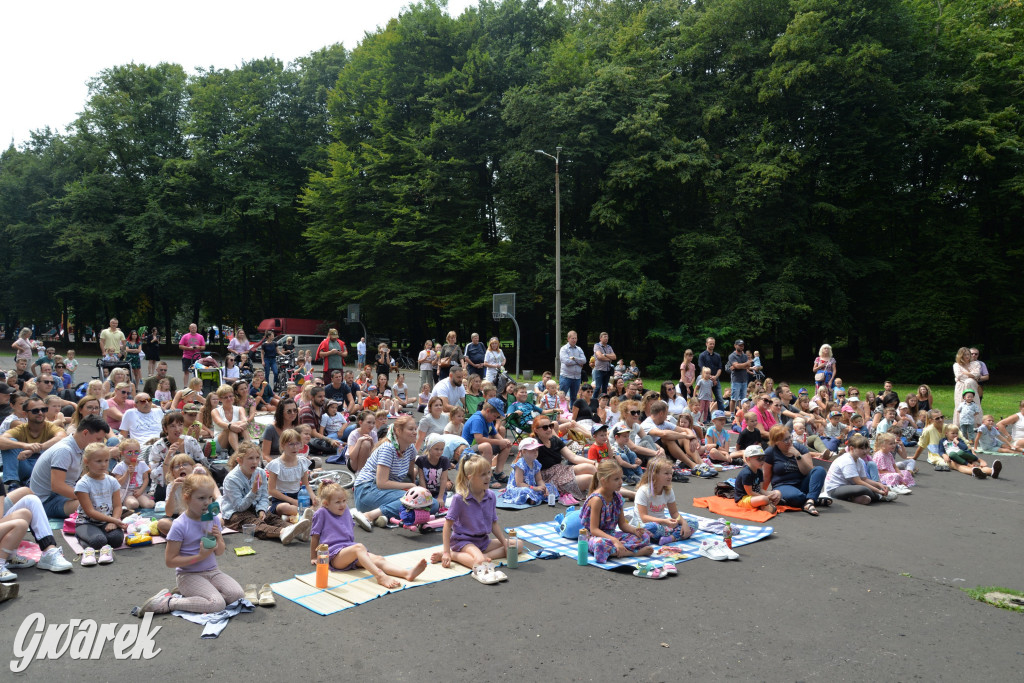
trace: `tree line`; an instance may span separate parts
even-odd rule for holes
[[[516,291],[524,358],[547,358],[554,341],[554,163],[534,150],[560,147],[563,331],[576,328],[584,342],[607,330],[618,348],[644,362],[677,367],[682,347],[701,348],[704,335],[742,336],[771,358],[787,347],[808,358],[822,341],[897,379],[947,373],[954,349],[967,343],[983,346],[988,358],[1018,352],[1023,324],[1015,267],[1024,252],[1024,152],[1021,104],[1024,92],[1023,9],[1019,0],[589,0],[484,0],[458,17],[448,17],[441,2],[415,3],[352,49],[327,46],[287,66],[272,57],[189,74],[177,64],[113,66],[93,78],[82,113],[64,134],[45,129],[0,155],[1,315],[5,321],[72,318],[102,325],[108,315],[169,328],[176,319],[250,324],[272,314],[341,320],[346,304],[360,302],[367,327],[416,344],[449,330],[512,333],[490,319],[491,294]]]

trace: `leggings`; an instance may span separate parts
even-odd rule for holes
[[[103,546],[108,545],[112,548],[117,548],[124,544],[124,532],[119,527],[109,531],[104,530],[105,523],[84,522],[76,524],[75,534],[76,538],[86,547],[90,547],[97,550],[101,549]]]
[[[262,539],[279,539],[282,529],[288,525],[277,515],[272,513],[267,513],[264,520],[260,520],[258,514],[251,508],[233,513],[230,519],[225,521],[225,526],[236,531],[242,531],[242,525],[252,524],[256,526],[254,537]]]
[[[182,598],[172,598],[169,604],[170,609],[196,613],[210,613],[222,611],[226,606],[244,597],[244,591],[234,579],[217,569],[200,572],[181,572],[177,574],[177,586]]]
[[[831,491],[830,497],[848,501],[859,496],[866,495],[870,497],[872,502],[878,502],[881,496],[874,490],[862,485],[842,485]]]
[[[635,553],[651,544],[651,535],[644,527],[639,527],[640,537],[616,529],[608,533],[621,542],[626,549]],[[611,540],[602,537],[592,536],[588,540],[588,547],[598,563],[606,563],[609,557],[615,553],[616,549]]]

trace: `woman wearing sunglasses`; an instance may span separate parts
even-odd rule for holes
[[[533,418],[533,435],[540,443],[537,459],[541,466],[541,471],[544,481],[557,486],[562,504],[571,505],[584,499],[597,467],[583,456],[573,453],[557,434],[555,426],[547,415],[541,414]]]

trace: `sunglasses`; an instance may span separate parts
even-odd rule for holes
[[[641,415],[641,411],[636,410],[633,410],[629,411],[629,414],[633,416],[637,416]]]
[[[552,428],[552,424],[547,424],[543,425],[536,425],[535,428],[537,429],[544,430],[548,430]]]
[[[148,399],[140,399],[142,400],[137,400],[135,401],[136,405],[148,404],[151,401]]]
[[[30,409],[26,410],[26,412],[37,415],[39,414],[43,414],[47,412],[47,408],[43,407],[45,408],[40,408]]]
[[[55,366],[57,369],[61,369],[65,367],[64,365],[59,364]]]

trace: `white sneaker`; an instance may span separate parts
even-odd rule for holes
[[[8,558],[7,562],[7,566],[19,569],[29,568],[35,565],[36,561],[26,557],[16,554]]]
[[[698,554],[715,561],[724,561],[730,559],[718,550],[714,543],[707,540],[703,540],[698,550]]]
[[[302,517],[301,515],[300,520],[308,520],[312,521],[314,513],[313,507],[307,507],[303,512]]]
[[[889,502],[895,501],[899,497],[896,491],[890,488],[889,492],[881,498]]]
[[[81,561],[81,566],[85,567],[97,565],[97,553],[95,549],[91,548],[84,548]]]
[[[41,557],[37,564],[38,568],[55,572],[62,572],[71,570],[73,566],[71,562],[67,561],[64,557],[62,548],[55,546],[47,550]]]
[[[900,495],[908,495],[912,494],[912,489],[904,485],[897,485],[889,489],[894,490]]]
[[[354,521],[364,530],[368,532],[372,532],[373,526],[364,513],[355,509],[351,509],[351,515]]]
[[[729,560],[737,560],[741,557],[724,542],[716,539],[711,542],[714,548],[715,548]]]
[[[8,583],[17,581],[18,577],[15,573],[11,572],[7,567],[6,562],[0,562],[0,583]]]
[[[105,545],[99,550],[98,564],[109,564],[114,562],[113,554],[113,548],[109,545]]]
[[[282,544],[287,545],[298,539],[301,540],[303,534],[309,532],[312,523],[308,520],[304,519],[282,530],[281,535],[281,540]]]

